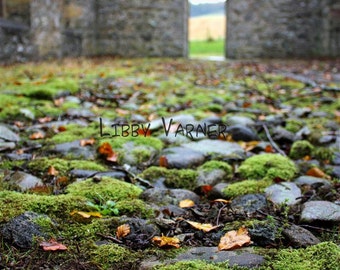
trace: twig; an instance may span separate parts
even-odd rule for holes
[[[264,123],[262,126],[265,131],[267,137],[270,143],[277,152],[282,155],[286,157],[287,156],[284,151],[281,150],[278,146],[273,140],[267,127]]]
[[[219,219],[222,211],[227,205],[226,204],[224,205],[220,208],[217,216],[216,225],[219,226]]]
[[[100,233],[96,233],[97,235],[109,240],[113,241],[120,244],[122,244],[124,243],[120,240],[112,236],[106,235]]]
[[[332,233],[336,233],[338,231],[334,231],[323,228],[318,227],[314,226],[301,224],[301,225],[298,226],[303,227],[314,229],[323,231]]]

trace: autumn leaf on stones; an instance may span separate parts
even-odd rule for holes
[[[117,226],[116,235],[118,239],[121,238],[122,238],[128,235],[129,233],[130,235],[130,226],[127,224],[122,224],[124,225],[120,225],[118,228]]]
[[[220,227],[219,225],[215,226],[214,226],[210,224],[206,224],[190,221],[186,220],[186,222],[190,224],[190,225],[196,229],[201,230],[205,232],[209,232],[215,229]]]
[[[174,237],[168,237],[161,235],[163,236],[156,236],[152,238],[152,242],[158,246],[158,247],[167,248],[173,248],[171,247],[179,248],[180,246],[180,241],[178,238]]]
[[[248,234],[248,230],[244,227],[242,227],[238,229],[238,231],[233,230],[226,233],[220,240],[220,242],[218,246],[218,250],[232,250],[237,249],[243,246],[248,245],[251,243],[251,239]]]
[[[52,251],[63,250],[67,250],[67,247],[64,245],[60,243],[58,243],[55,239],[51,239],[48,241],[44,241],[40,242],[39,246],[42,247],[44,251]]]

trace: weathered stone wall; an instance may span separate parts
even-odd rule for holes
[[[187,36],[188,4],[186,0],[160,0],[156,1],[152,0],[118,0],[114,1],[106,0],[98,0],[97,27],[98,39],[97,54],[111,54],[127,56],[187,56]]]
[[[340,56],[339,44],[334,40],[338,40],[340,31],[335,30],[333,24],[340,19],[331,15],[331,12],[340,1],[336,0],[249,0],[245,1],[235,0],[227,0],[227,48],[226,53],[228,58],[250,58],[257,57],[261,58],[274,57],[299,57]]]

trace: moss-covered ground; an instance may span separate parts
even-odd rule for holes
[[[255,224],[264,224],[270,219],[281,224],[298,223],[301,207],[291,208],[268,204],[268,215],[259,214],[254,219],[244,215],[235,215],[226,200],[211,202],[210,197],[211,186],[195,187],[199,171],[223,170],[225,175],[223,182],[229,184],[222,189],[220,195],[231,200],[241,195],[265,192],[265,188],[274,183],[293,180],[307,172],[306,168],[318,168],[309,174],[329,179],[330,186],[326,191],[312,186],[303,186],[303,200],[313,192],[323,200],[339,201],[339,179],[332,173],[339,147],[336,143],[340,122],[339,75],[340,65],[335,61],[306,61],[226,62],[180,59],[90,59],[80,58],[51,62],[16,64],[0,67],[0,125],[5,125],[20,137],[20,141],[9,145],[5,135],[0,134],[0,227],[27,210],[46,215],[34,221],[50,236],[67,246],[67,251],[43,251],[37,238],[33,248],[22,249],[5,240],[0,232],[0,268],[7,269],[138,269],[142,261],[155,260],[162,263],[153,269],[212,269],[242,269],[225,263],[214,264],[202,261],[189,261],[167,264],[162,262],[192,246],[217,246],[222,233],[243,226],[250,228]],[[162,150],[170,146],[157,137],[165,132],[160,128],[148,128],[148,123],[163,117],[183,115],[193,116],[197,122],[208,118],[226,122],[233,115],[248,117],[256,123],[253,129],[265,145],[254,142],[237,142],[244,150],[244,154],[227,157],[208,154],[200,166],[183,169],[170,169],[164,156],[159,156]],[[263,248],[258,254],[265,254],[265,263],[258,269],[339,270],[339,232],[335,224],[313,224],[313,232],[322,240],[320,244],[303,249],[294,249],[280,238],[275,246]],[[140,194],[159,182],[167,188],[185,189],[196,193],[200,202],[181,211],[176,208],[159,208]],[[181,249],[161,248],[152,242],[153,234],[146,231],[134,231],[126,238],[116,236],[117,228],[127,219],[146,220],[147,224],[156,226],[164,236],[182,236]],[[11,174],[16,171],[25,172],[41,178],[43,186],[37,186],[24,193],[11,189]],[[73,148],[65,155],[51,151],[57,145],[79,141],[78,150],[85,146],[93,155],[77,157]],[[288,76],[286,72],[299,73],[312,78],[325,89],[313,88]],[[184,220],[223,225],[210,232],[204,233],[189,226]],[[91,176],[73,177],[70,173],[74,169],[96,172]],[[274,131],[279,126],[291,134],[282,138]],[[126,177],[97,176],[98,173],[123,173]],[[234,142],[229,135],[218,139]],[[268,134],[262,125],[267,124]],[[124,130],[119,128],[122,124],[126,125]],[[275,140],[276,146],[268,141]],[[177,129],[175,122],[171,129]]]

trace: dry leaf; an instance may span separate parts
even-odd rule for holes
[[[32,140],[42,139],[46,136],[44,134],[40,132],[37,132],[32,134],[28,137]]]
[[[164,167],[167,168],[168,166],[168,161],[166,157],[167,156],[160,156],[159,161],[159,165],[160,167]]]
[[[229,204],[233,201],[230,200],[220,199],[216,199],[211,202],[221,202],[225,204]]]
[[[209,185],[204,185],[200,187],[201,191],[205,194],[208,194],[213,188],[213,186]]]
[[[210,224],[204,224],[196,222],[186,220],[187,224],[188,223],[193,227],[199,230],[201,230],[205,232],[208,232],[215,229],[221,227],[219,226],[214,226]]]
[[[53,121],[52,120],[52,118],[47,116],[45,117],[37,119],[39,120],[37,121],[42,124],[45,123]]]
[[[80,146],[85,147],[83,146],[92,145],[95,143],[95,139],[91,138],[92,139],[84,139],[80,140]]]
[[[195,206],[195,204],[192,200],[188,199],[186,199],[181,201],[180,200],[179,206],[182,208],[187,208]]]
[[[58,132],[63,132],[67,130],[65,126],[59,126],[58,128]]]
[[[48,169],[48,175],[55,176],[59,174],[59,170],[58,172],[53,166],[50,166]]]
[[[310,169],[306,172],[306,175],[322,178],[329,179],[331,178],[320,169],[316,167],[314,167]]]
[[[220,240],[218,247],[219,250],[231,250],[239,248],[245,245],[251,244],[251,240],[248,234],[248,232],[246,228],[242,227],[237,231],[233,230],[226,233]]]
[[[239,145],[247,152],[253,150],[259,143],[258,141],[254,141],[246,142],[241,141],[240,143],[239,141]]]
[[[271,145],[267,145],[265,148],[265,152],[268,153],[273,153],[274,151],[273,152],[273,147]]]
[[[112,155],[113,151],[111,146],[110,143],[106,142],[105,142],[99,146],[98,151],[101,154],[105,156],[109,156]]]
[[[152,242],[158,246],[159,247],[173,247],[178,248],[180,247],[179,242],[180,244],[180,240],[178,238],[174,237],[167,237],[162,235],[161,237],[157,236],[156,236],[152,238]]]
[[[62,105],[64,103],[65,99],[62,97],[58,99],[56,99],[53,101],[55,106],[58,107]]]
[[[44,241],[39,244],[43,249],[43,250],[48,251],[65,250],[67,250],[67,247],[64,245],[60,243],[59,243],[54,239],[50,239],[48,242]]]
[[[93,217],[97,218],[101,218],[103,216],[98,212],[91,212],[75,211],[77,210],[70,212],[70,216],[71,214],[72,216],[77,215],[83,218],[87,218],[86,219]]]
[[[126,236],[130,233],[130,226],[128,224],[124,224],[122,225],[117,228],[116,235],[118,239]]]

